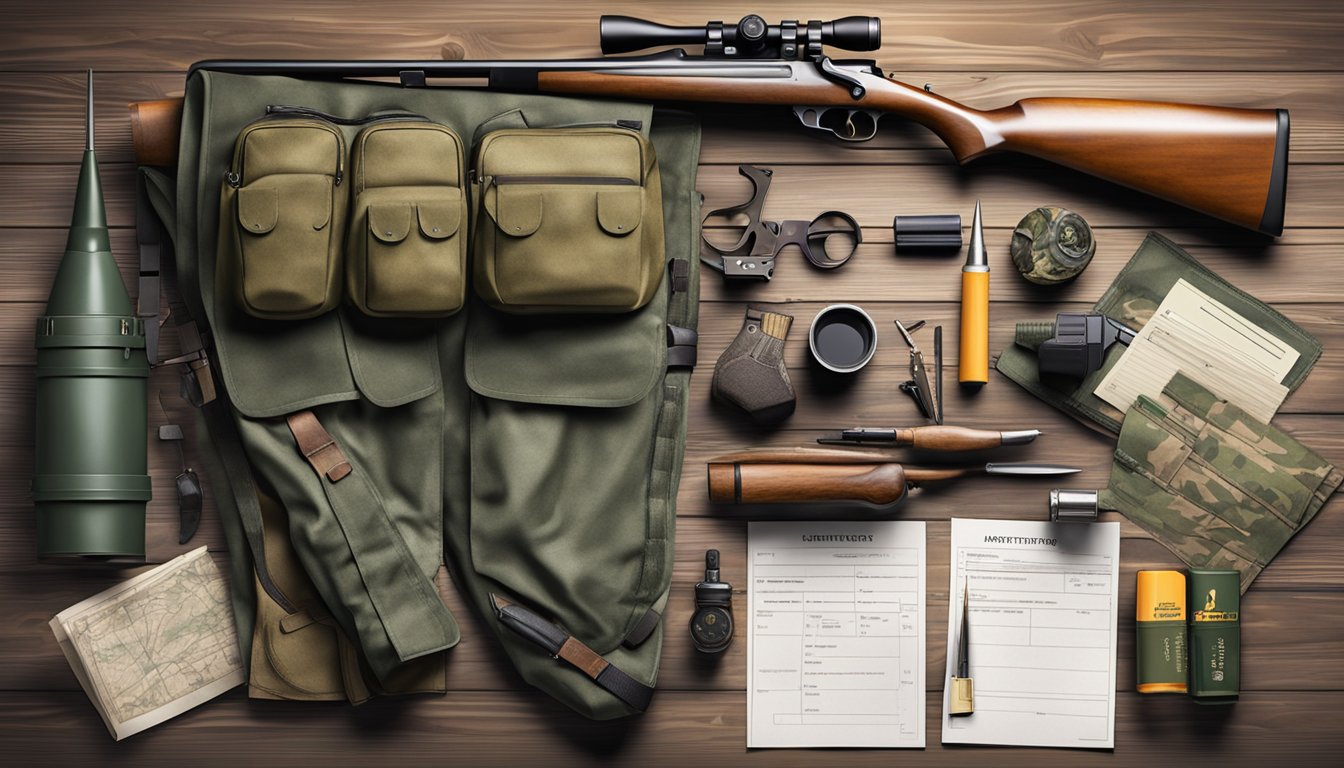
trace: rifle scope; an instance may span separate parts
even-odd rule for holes
[[[823,44],[854,51],[874,51],[881,45],[881,23],[878,17],[852,16],[826,22],[813,20],[803,24],[793,19],[770,26],[760,15],[748,14],[734,25],[712,20],[702,27],[670,26],[633,17],[618,15],[602,15],[600,21],[601,50],[605,54],[626,53],[652,47],[684,45],[703,45],[705,56],[734,58],[794,60],[822,55]]]

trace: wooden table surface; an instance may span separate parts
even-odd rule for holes
[[[714,663],[696,656],[684,631],[705,548],[718,547],[744,616],[746,522],[709,507],[703,460],[726,449],[808,443],[819,431],[855,425],[910,425],[919,415],[896,385],[906,377],[905,354],[891,321],[925,319],[946,329],[946,420],[985,428],[1042,428],[1047,434],[1014,457],[1079,463],[1072,488],[1105,485],[1113,444],[1030,397],[995,372],[984,392],[966,397],[955,389],[960,260],[893,256],[891,215],[970,211],[982,199],[993,272],[991,350],[1009,344],[1014,322],[1090,307],[1150,230],[1162,231],[1227,279],[1270,303],[1321,339],[1327,351],[1303,387],[1288,398],[1275,422],[1336,463],[1344,462],[1344,208],[1344,9],[1332,0],[1240,0],[1225,3],[951,0],[891,3],[774,2],[770,19],[882,14],[885,46],[877,57],[888,72],[974,106],[995,107],[1032,95],[1108,96],[1292,110],[1292,138],[1285,235],[1274,241],[1044,163],[1002,160],[960,170],[930,132],[892,119],[871,143],[853,147],[806,134],[783,109],[705,111],[700,187],[711,208],[738,202],[748,193],[734,166],[747,161],[777,170],[766,210],[770,218],[809,218],[824,209],[848,210],[865,226],[865,242],[848,267],[823,275],[794,254],[782,258],[773,283],[730,291],[713,272],[702,276],[700,368],[694,376],[687,453],[679,499],[677,561],[658,691],[647,715],[615,722],[589,723],[520,681],[481,624],[445,580],[445,598],[463,622],[463,642],[452,652],[448,695],[351,707],[250,701],[240,689],[124,743],[113,743],[51,638],[50,616],[132,573],[37,564],[31,499],[34,377],[33,319],[41,313],[63,246],[82,143],[84,68],[97,70],[97,136],[114,250],[134,291],[133,162],[126,102],[181,93],[186,67],[206,58],[554,58],[597,55],[600,12],[638,13],[677,25],[736,18],[751,7],[690,0],[673,4],[526,0],[284,3],[273,1],[2,2],[0,10],[0,382],[0,694],[0,755],[19,764],[440,764],[957,765],[980,759],[1000,765],[1156,764],[1201,759],[1229,764],[1336,763],[1344,741],[1344,502],[1334,499],[1261,575],[1243,600],[1242,700],[1232,708],[1202,708],[1182,697],[1141,697],[1132,690],[1134,571],[1180,563],[1135,525],[1123,521],[1115,750],[1107,751],[939,747],[950,517],[1044,518],[1049,481],[978,480],[915,498],[899,516],[928,522],[927,750],[746,751],[746,637]],[[708,398],[711,366],[737,331],[745,300],[774,303],[796,317],[787,358],[801,400],[783,429],[763,433]],[[1058,203],[1083,213],[1096,228],[1100,247],[1090,268],[1073,285],[1049,290],[1031,286],[1015,274],[1005,252],[1011,228],[1031,207]],[[806,365],[806,325],[819,307],[838,300],[861,304],[881,325],[877,356],[848,389],[826,391]],[[223,536],[209,499],[201,531],[187,548],[176,545],[175,455],[154,440],[150,447],[155,499],[149,506],[149,554],[155,563],[204,543],[224,562]],[[174,371],[158,371],[150,390],[179,412]]]

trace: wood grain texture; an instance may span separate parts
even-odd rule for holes
[[[745,692],[663,691],[643,718],[629,723],[581,722],[559,704],[540,697],[504,696],[485,691],[455,693],[451,698],[418,698],[374,702],[353,710],[335,706],[249,701],[236,691],[163,727],[122,743],[113,744],[79,692],[0,693],[0,712],[12,734],[8,741],[15,754],[42,755],[45,765],[178,766],[185,764],[284,766],[313,763],[320,754],[322,766],[368,766],[374,753],[392,756],[398,766],[442,766],[446,760],[469,766],[568,765],[753,765],[810,768],[820,765],[890,766],[894,763],[965,767],[969,759],[992,760],[995,766],[1037,768],[1043,765],[1094,766],[1145,766],[1144,755],[1160,743],[1162,764],[1200,764],[1216,753],[1221,764],[1273,765],[1291,755],[1293,765],[1332,765],[1338,735],[1329,727],[1303,728],[1344,704],[1344,692],[1275,692],[1246,696],[1234,707],[1201,707],[1181,697],[1142,697],[1129,691],[1117,695],[1115,750],[939,748],[940,695],[929,692],[926,751],[843,750],[745,750]],[[69,712],[85,710],[88,716],[68,723]]]
[[[1262,573],[1243,600],[1243,700],[1231,709],[1201,708],[1182,698],[1141,697],[1132,692],[1134,573],[1180,563],[1141,528],[1110,511],[1102,519],[1121,522],[1116,750],[940,749],[938,722],[945,651],[951,518],[1044,519],[1050,480],[982,477],[913,492],[895,508],[734,506],[710,503],[705,460],[735,450],[802,446],[846,426],[914,426],[919,412],[897,386],[909,372],[893,319],[944,325],[947,423],[994,429],[1040,428],[1045,433],[1031,445],[972,452],[966,460],[1070,461],[1083,468],[1069,487],[1105,485],[1114,443],[1023,393],[996,373],[977,396],[955,387],[960,259],[894,255],[890,225],[893,214],[962,212],[982,200],[991,259],[991,354],[1010,342],[1013,323],[1091,306],[1150,230],[1159,229],[1232,283],[1271,303],[1322,341],[1326,353],[1304,385],[1289,397],[1275,422],[1332,461],[1344,465],[1344,98],[1344,10],[1328,0],[1227,0],[1219,3],[957,0],[871,5],[789,0],[760,9],[772,18],[832,18],[853,13],[882,13],[885,45],[875,58],[900,81],[983,110],[1036,96],[1144,99],[1292,111],[1286,234],[1273,240],[1041,161],[990,157],[961,169],[936,135],[914,123],[886,119],[874,140],[856,148],[801,129],[786,108],[700,107],[705,134],[699,180],[708,209],[741,202],[748,194],[737,163],[776,168],[766,218],[807,218],[834,207],[857,217],[866,240],[846,267],[822,275],[794,252],[784,253],[770,284],[728,287],[713,272],[701,275],[700,368],[693,376],[686,457],[678,493],[678,537],[658,692],[648,715],[613,723],[588,723],[523,683],[444,571],[440,591],[462,624],[463,642],[452,652],[448,696],[377,702],[358,708],[248,701],[239,690],[122,744],[109,739],[49,633],[52,614],[124,578],[129,572],[38,566],[29,486],[32,470],[33,332],[63,247],[82,137],[84,67],[98,69],[95,112],[113,248],[128,285],[134,290],[133,159],[127,102],[181,94],[186,66],[204,58],[554,58],[596,55],[599,13],[637,13],[678,25],[734,16],[739,10],[706,0],[621,7],[597,3],[308,0],[145,0],[129,3],[0,1],[0,275],[0,600],[10,620],[0,623],[0,750],[15,764],[152,766],[185,764],[474,765],[957,765],[992,759],[995,765],[1337,764],[1344,736],[1332,721],[1344,702],[1344,497],[1335,497]],[[684,634],[706,548],[720,548],[740,627],[745,625],[747,521],[876,516],[926,521],[928,533],[928,749],[919,752],[779,750],[745,751],[746,643],[741,638],[717,661],[696,654]],[[801,400],[783,427],[765,432],[708,396],[712,364],[736,335],[746,302],[766,304],[796,317],[784,359]],[[1081,278],[1055,290],[1018,279],[1006,256],[1011,230],[1024,213],[1040,204],[1062,204],[1085,215],[1097,230],[1098,254]],[[806,325],[820,308],[839,300],[862,304],[880,325],[876,357],[846,388],[822,377],[807,360]],[[181,466],[174,447],[150,441],[154,498],[147,510],[147,553],[157,563],[205,543],[222,565],[229,554],[209,487],[201,530],[188,546],[179,545],[172,479]],[[158,369],[151,378],[151,427],[171,421],[187,429],[187,462],[199,467],[197,414],[176,397],[176,372]],[[939,458],[925,450],[897,450],[892,456],[912,466]],[[916,335],[931,361],[931,334]]]
[[[313,0],[299,4],[257,0],[206,0],[189,4],[171,0],[143,0],[128,8],[109,3],[42,3],[7,0],[5,14],[10,30],[3,67],[15,71],[69,70],[71,61],[101,69],[183,72],[193,62],[207,58],[327,58],[356,49],[362,58],[529,58],[543,51],[547,58],[591,57],[599,52],[596,17],[603,12],[633,12],[633,8],[610,9],[595,3],[528,0],[482,4],[427,4],[419,0]],[[1293,70],[1342,71],[1344,58],[1334,33],[1338,19],[1329,0],[1306,0],[1269,4],[1252,0],[1229,0],[1216,4],[1141,1],[1119,6],[1105,0],[1046,0],[1031,3],[964,0],[860,6],[803,0],[770,3],[771,18],[828,20],[847,13],[876,12],[884,16],[883,47],[877,58],[891,66],[927,70],[1039,71],[1150,70],[1278,71]],[[711,0],[649,4],[638,11],[673,25],[701,24],[742,12]]]

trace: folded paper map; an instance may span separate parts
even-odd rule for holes
[[[244,682],[244,673],[227,583],[203,546],[88,599],[58,614],[49,624],[80,683],[116,740],[121,740],[193,708]]]

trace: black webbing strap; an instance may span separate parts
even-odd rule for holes
[[[206,349],[207,343],[184,305],[173,292],[164,292],[167,282],[175,277],[175,253],[172,239],[150,198],[152,193],[167,194],[166,190],[156,187],[150,190],[151,175],[162,181],[162,175],[143,167],[137,175],[136,206],[136,232],[139,254],[139,291],[137,297],[137,316],[141,318],[146,330],[146,352],[151,366],[182,364],[181,381],[181,396],[194,406],[200,407],[217,397]],[[167,293],[171,317],[174,321],[181,352],[177,357],[162,361],[159,356],[160,331],[163,321],[160,317],[161,299]]]
[[[667,325],[667,367],[693,369],[697,361],[698,351],[698,333],[694,330],[673,325]]]
[[[146,186],[147,182],[144,174],[137,174],[136,211],[136,224],[135,228],[139,254],[139,282],[137,298],[137,316],[141,318],[145,328],[147,357],[151,366],[159,364],[161,277],[160,273],[162,262],[173,259],[172,244],[150,202]]]
[[[633,649],[644,643],[657,627],[661,619],[661,614],[650,607],[631,630],[627,634],[622,643],[626,648]]]
[[[691,264],[687,259],[674,258],[669,261],[668,271],[669,289],[667,324],[667,344],[668,350],[667,369],[693,369],[697,360],[698,335],[695,329],[684,327],[691,324],[691,279],[693,275]]]
[[[564,661],[577,669],[634,710],[641,713],[647,711],[655,688],[643,684],[628,675],[564,630],[529,610],[492,593],[489,598],[499,620],[516,633],[540,646],[556,659]]]

